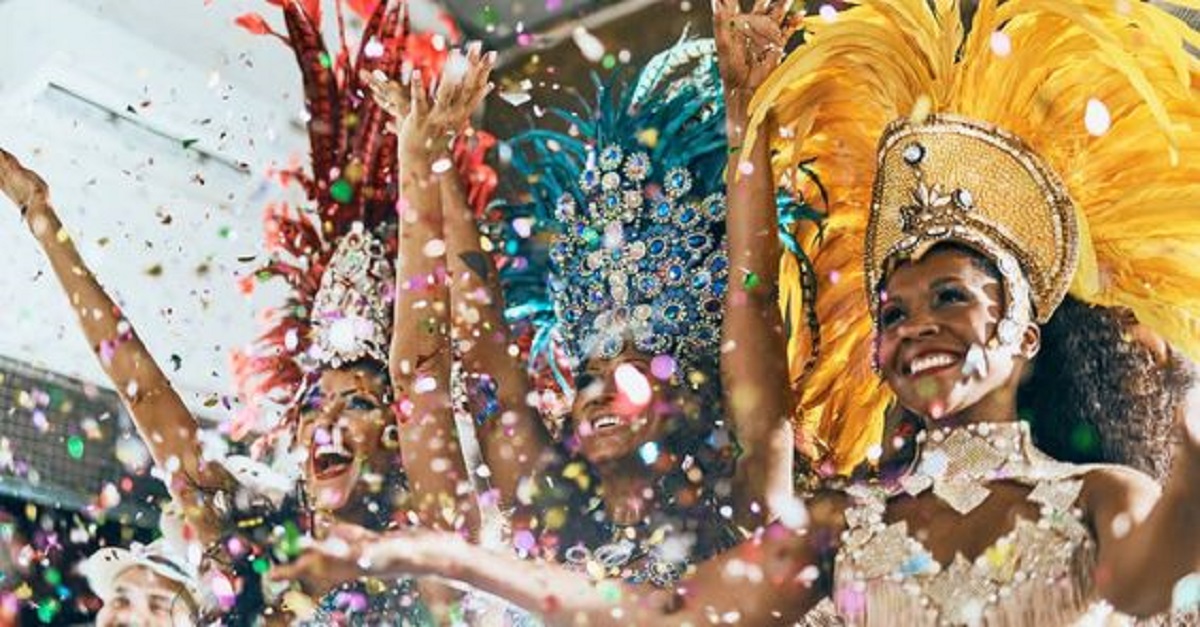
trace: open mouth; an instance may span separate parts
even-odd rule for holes
[[[620,427],[623,423],[622,419],[614,415],[604,415],[593,419],[591,422],[593,430],[597,432],[602,432]]]
[[[315,477],[319,480],[326,479],[337,476],[349,470],[353,464],[354,460],[353,453],[339,442],[322,444],[315,448],[311,461]]]
[[[933,374],[943,371],[958,364],[961,356],[948,352],[932,352],[919,355],[911,360],[905,367],[905,375],[915,377]]]

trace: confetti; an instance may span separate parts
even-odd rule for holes
[[[70,436],[67,441],[67,446],[68,454],[73,458],[78,460],[82,458],[85,451],[85,444],[83,438],[76,436]]]
[[[1098,99],[1093,98],[1088,100],[1086,107],[1084,119],[1085,126],[1089,134],[1098,137],[1107,133],[1111,126],[1111,116],[1107,107]]]
[[[605,54],[605,47],[602,41],[591,33],[584,26],[577,26],[572,32],[572,40],[579,49],[584,58],[590,62],[595,63],[601,61]]]
[[[615,384],[622,397],[632,405],[639,410],[649,404],[653,393],[649,382],[639,369],[631,364],[626,363],[618,366],[613,374]]]
[[[337,202],[343,204],[349,203],[353,200],[354,194],[354,190],[351,183],[344,179],[339,179],[331,185],[329,191],[330,197]]]

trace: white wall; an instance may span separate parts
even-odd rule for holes
[[[265,2],[165,0],[5,0],[0,2],[0,143],[46,177],[63,220],[94,270],[120,301],[133,323],[189,401],[199,407],[208,396],[229,393],[228,350],[248,342],[259,330],[254,314],[283,293],[279,286],[260,286],[250,298],[237,291],[236,279],[255,266],[239,259],[261,254],[261,207],[283,193],[263,175],[270,164],[303,158],[307,146],[300,125],[299,75],[289,52],[278,41],[249,35],[232,25],[233,16],[252,8],[274,13]],[[0,354],[108,385],[47,265],[9,202],[0,203],[0,334]],[[184,150],[181,139],[198,139],[194,150]],[[219,410],[201,409],[211,417],[220,418]],[[154,278],[147,270],[158,266],[162,273]],[[175,372],[171,355],[183,358]]]

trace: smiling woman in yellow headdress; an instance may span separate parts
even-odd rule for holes
[[[881,275],[867,276],[889,251],[864,249],[869,224],[872,193],[884,155],[876,150],[888,124],[907,119],[918,130],[933,116],[956,116],[988,137],[1010,136],[1058,182],[1041,191],[1034,181],[1016,183],[982,167],[977,156],[935,151],[930,157],[956,165],[951,173],[933,162],[929,180],[948,195],[958,187],[970,191],[977,206],[997,213],[995,227],[1013,236],[997,243],[1020,247],[1023,272],[1034,287],[1037,322],[1047,323],[1065,292],[1074,301],[1131,311],[1137,322],[1192,359],[1200,356],[1200,228],[1200,114],[1197,66],[1182,44],[1200,42],[1200,35],[1160,9],[1144,3],[1105,0],[980,2],[967,33],[958,2],[940,0],[931,3],[866,1],[848,11],[809,21],[810,41],[787,60],[756,95],[751,134],[769,114],[780,128],[772,137],[777,177],[803,191],[814,183],[804,170],[816,173],[828,196],[828,217],[822,235],[813,230],[798,234],[813,258],[821,294],[815,303],[823,329],[815,347],[801,328],[793,338],[794,363],[817,348],[822,360],[803,388],[801,407],[806,427],[829,445],[835,465],[844,472],[860,461],[882,435],[882,415],[893,394],[871,370],[873,345],[868,299]],[[1029,222],[1048,208],[1024,202],[1040,191],[1062,197],[1051,203],[1073,230],[1050,241],[1047,222]],[[877,247],[891,241],[890,223],[878,228]],[[913,191],[896,182],[896,203]],[[798,284],[784,276],[780,285]]]

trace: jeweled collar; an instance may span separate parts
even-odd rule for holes
[[[909,471],[898,480],[898,489],[912,496],[916,496],[931,488],[936,496],[961,514],[966,514],[978,507],[992,493],[987,484],[996,481],[1014,481],[1028,485],[1073,475],[1079,470],[1076,466],[1056,461],[1037,449],[1033,442],[1028,423],[1019,421],[1008,422],[982,423],[928,430],[917,435],[918,452]]]

